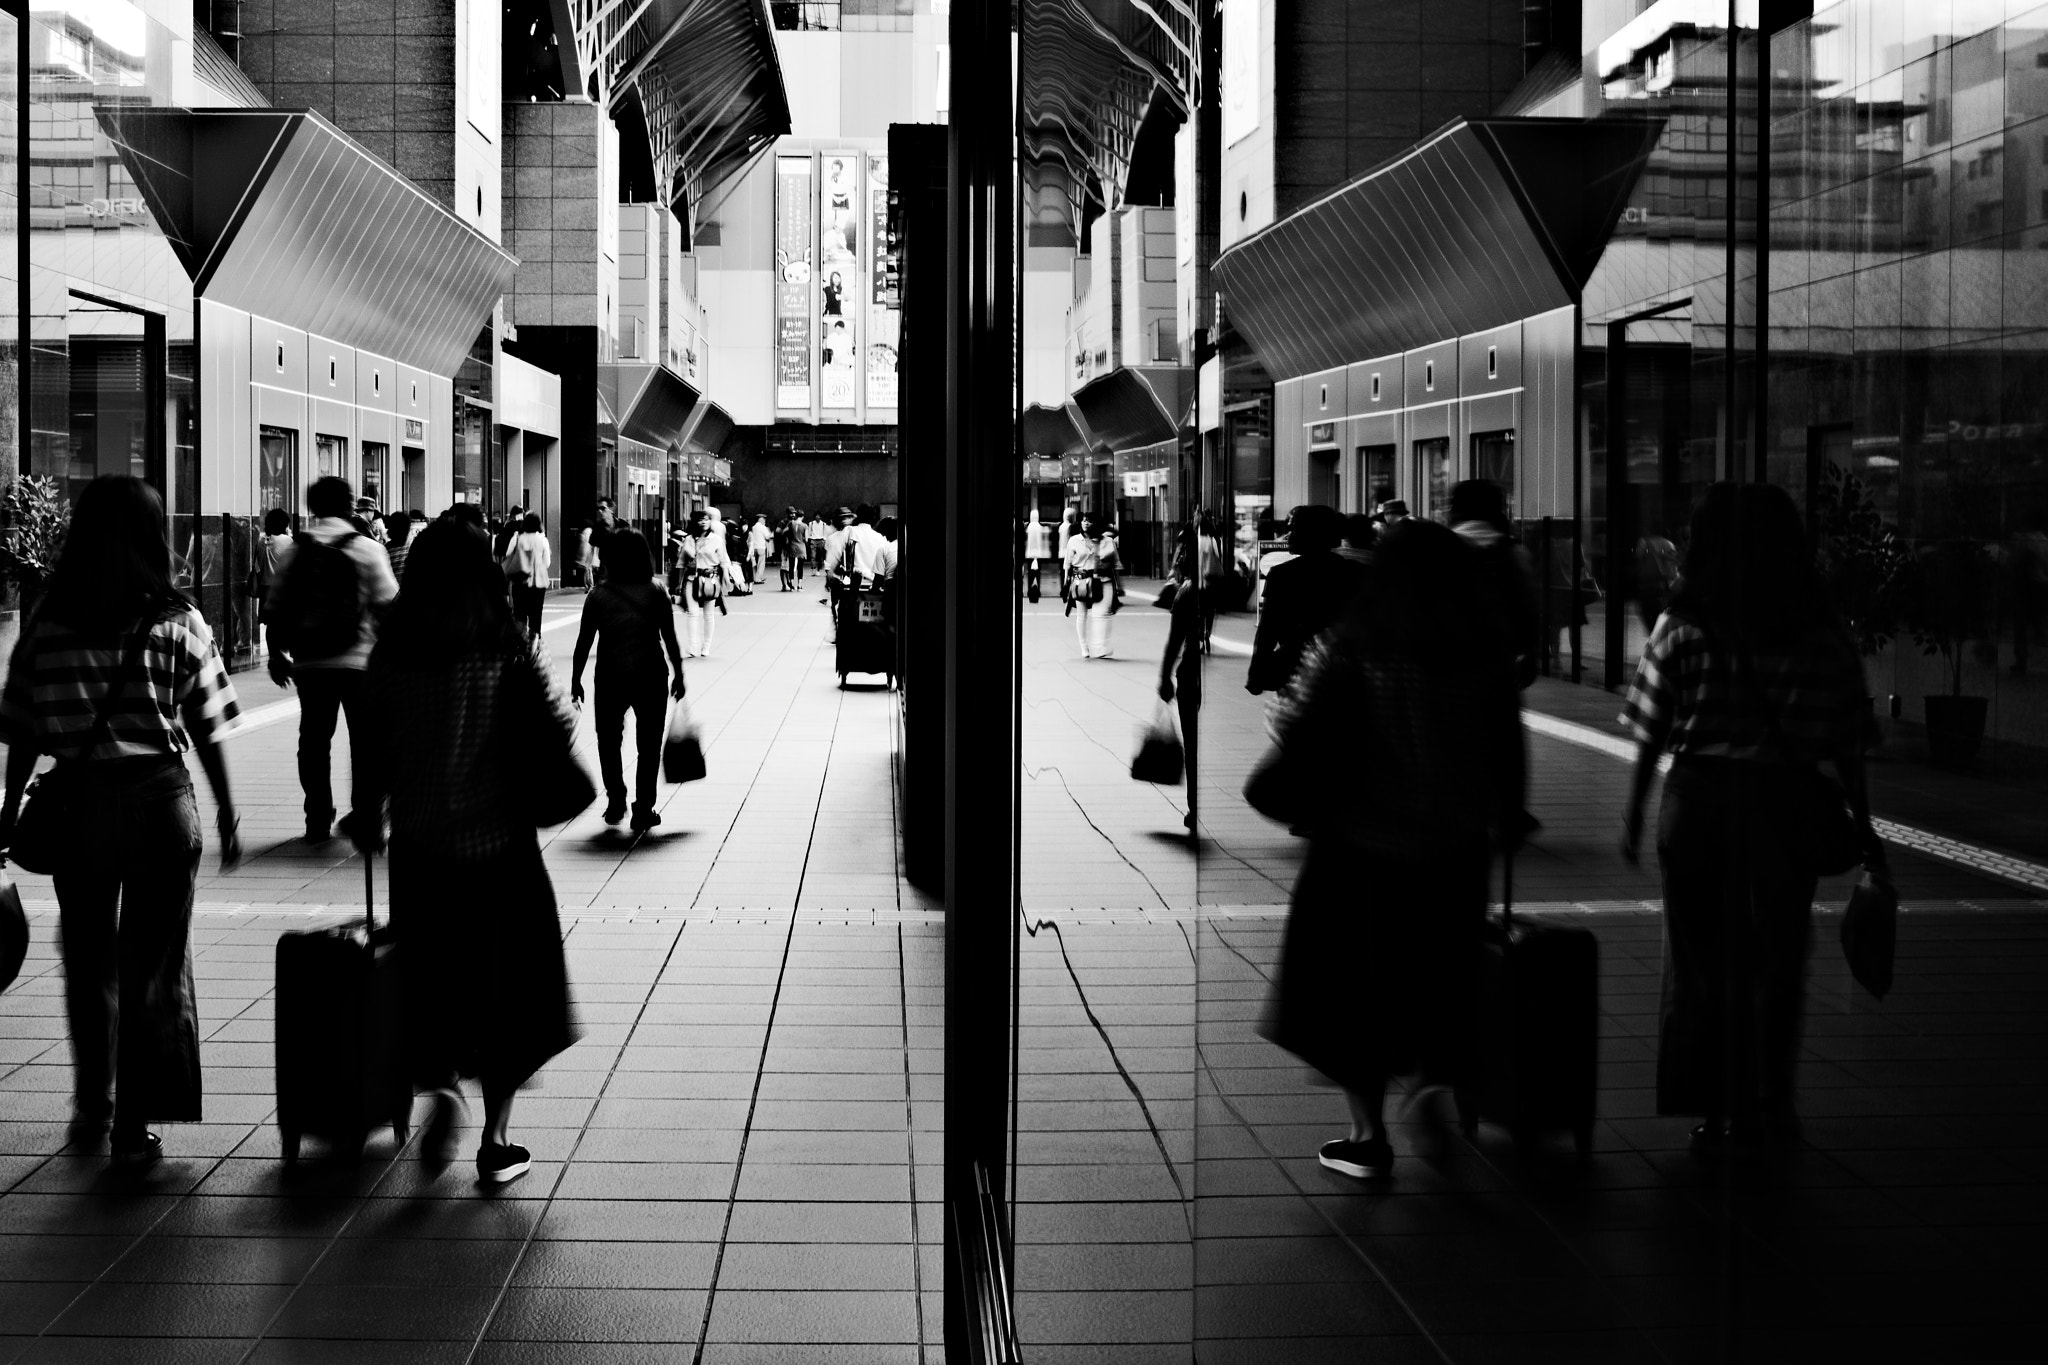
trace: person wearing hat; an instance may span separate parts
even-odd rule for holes
[[[1378,509],[1378,519],[1383,529],[1388,529],[1411,517],[1411,513],[1405,500],[1396,498],[1382,502]]]
[[[783,592],[790,591],[801,581],[806,550],[805,524],[801,513],[792,506],[787,509],[784,519],[776,529],[776,547]]]
[[[355,503],[355,514],[368,528],[367,534],[379,543],[388,546],[389,540],[388,530],[375,500],[367,496],[360,496]]]

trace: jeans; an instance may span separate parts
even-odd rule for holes
[[[86,836],[91,854],[55,875],[78,1118],[99,1122],[112,1115],[118,1127],[138,1127],[150,1121],[197,1121],[201,1116],[200,1060],[189,938],[201,836],[193,783],[179,758],[86,761],[71,765],[95,817]]]
[[[637,763],[633,808],[637,812],[653,812],[666,725],[667,679],[663,672],[625,683],[597,679],[595,702],[595,722],[602,782],[610,805],[624,805],[626,798],[622,752],[625,715],[630,709],[635,719]]]
[[[546,592],[545,587],[522,585],[514,585],[511,592],[514,619],[526,628],[530,635],[537,637],[541,632],[542,613]]]
[[[371,788],[366,776],[369,750],[365,728],[363,670],[342,668],[309,668],[298,670],[293,677],[300,694],[301,715],[298,754],[298,772],[304,796],[304,809],[308,828],[332,824],[335,814],[331,777],[331,748],[340,713],[346,711],[351,745],[351,808],[355,805],[356,794]]]

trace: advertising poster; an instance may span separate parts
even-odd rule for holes
[[[812,242],[813,188],[812,161],[809,155],[776,157],[775,251],[776,407],[809,411],[812,401],[812,331],[811,298],[815,267]]]
[[[820,284],[819,291],[819,349],[822,408],[849,409],[856,407],[859,366],[857,322],[865,285],[861,267],[860,159],[856,152],[827,152],[822,158],[823,171],[819,191]]]
[[[900,309],[889,306],[882,257],[887,248],[887,226],[889,183],[889,164],[887,156],[871,155],[868,162],[870,268],[869,315],[866,348],[866,401],[870,408],[894,409],[898,403],[897,353],[900,330]]]

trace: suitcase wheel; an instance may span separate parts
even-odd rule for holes
[[[296,1164],[300,1153],[301,1137],[296,1130],[282,1130],[281,1135],[281,1144],[284,1163],[288,1165]]]

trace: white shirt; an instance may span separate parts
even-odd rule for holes
[[[545,587],[548,583],[551,566],[551,548],[544,533],[520,532],[514,536],[507,549],[502,564],[509,578],[516,572],[522,571],[528,576],[524,585],[530,587]]]
[[[1027,524],[1025,538],[1025,559],[1034,561],[1052,558],[1051,541],[1051,528],[1042,522],[1035,519]]]
[[[836,531],[825,540],[824,565],[828,573],[839,573],[849,540],[852,547],[854,569],[869,581],[892,576],[897,566],[897,546],[870,525],[858,523],[843,531]]]

